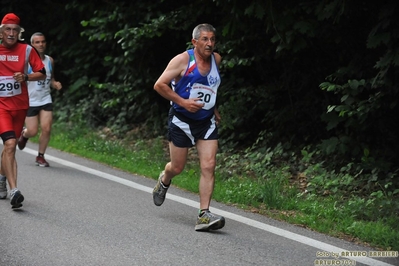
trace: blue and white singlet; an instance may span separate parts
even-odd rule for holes
[[[199,72],[196,62],[193,49],[187,50],[189,56],[189,63],[186,71],[183,77],[176,83],[172,80],[171,84],[173,89],[179,96],[186,99],[193,98],[200,98],[203,103],[205,104],[203,108],[195,113],[190,112],[173,102],[172,105],[176,112],[180,113],[189,118],[195,120],[201,120],[209,118],[213,115],[216,102],[217,90],[221,82],[221,80],[215,58],[213,54],[211,56],[211,67],[210,71],[206,76],[202,76]]]

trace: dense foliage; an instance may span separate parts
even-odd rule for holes
[[[355,175],[356,179],[345,183],[336,182],[334,186],[359,191],[366,187],[371,191],[383,188],[383,193],[399,194],[399,164],[396,154],[399,149],[398,104],[399,22],[397,1],[279,1],[265,0],[243,1],[238,0],[170,1],[51,1],[31,2],[2,0],[1,13],[13,12],[20,16],[27,40],[34,31],[44,32],[48,38],[49,53],[56,59],[56,77],[62,81],[65,90],[54,93],[57,119],[73,122],[83,122],[94,127],[107,126],[122,135],[138,127],[141,131],[140,137],[153,137],[165,134],[166,114],[170,104],[153,91],[153,84],[173,56],[189,48],[192,28],[204,21],[213,24],[218,31],[217,50],[223,57],[221,69],[222,83],[218,97],[218,105],[222,115],[221,136],[221,151],[237,153],[248,148],[253,162],[258,158],[265,168],[270,161],[277,164],[283,159],[293,165],[293,175],[305,171],[299,157],[309,158],[309,162],[322,164],[326,170],[324,177],[338,173]],[[323,179],[317,184],[327,190],[331,182]],[[312,171],[308,171],[309,178],[317,175]]]

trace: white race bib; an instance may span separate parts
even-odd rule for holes
[[[34,87],[35,90],[40,91],[45,90],[49,83],[50,85],[51,80],[50,78],[46,78],[45,80],[33,81],[33,82],[31,81],[32,83],[35,82],[36,86],[37,87]]]
[[[15,81],[15,79],[11,76],[1,76],[0,79],[0,97],[10,97],[21,94],[22,93],[21,84],[21,83]]]
[[[189,98],[200,98],[200,102],[204,103],[204,105],[203,109],[208,110],[215,106],[216,98],[216,91],[214,90],[210,87],[202,84],[196,83],[191,86],[190,94]]]

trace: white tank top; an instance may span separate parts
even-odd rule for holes
[[[43,60],[42,61],[45,67],[46,73],[46,78],[45,80],[35,81],[28,81],[29,100],[29,104],[31,107],[40,106],[50,103],[52,103],[50,83],[51,83],[52,69],[52,67],[50,59],[48,55],[45,55],[45,59]],[[28,72],[28,73],[32,73],[32,70],[30,66]]]

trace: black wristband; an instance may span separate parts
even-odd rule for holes
[[[26,74],[24,74],[24,81],[28,81],[29,79],[28,75]]]

